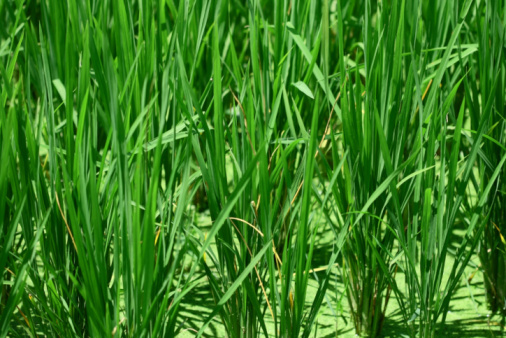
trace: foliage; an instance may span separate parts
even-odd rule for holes
[[[452,298],[473,253],[481,258],[488,301],[493,312],[506,309],[506,211],[505,26],[505,1],[477,1],[262,0],[110,1],[4,0],[0,2],[0,150],[0,336],[162,336],[173,337],[191,329],[198,335],[207,335],[210,322],[220,320],[224,330],[220,335],[234,337],[307,337],[318,332],[317,319],[324,305],[336,309],[345,298],[357,333],[363,336],[379,336],[388,306],[395,302],[412,336],[432,337],[446,318]],[[188,324],[180,309],[189,305],[200,287],[214,304],[196,330]],[[346,294],[330,300],[326,292],[336,274],[343,278]],[[331,246],[323,248],[319,239],[332,236]],[[311,282],[317,286],[314,297],[307,297]]]

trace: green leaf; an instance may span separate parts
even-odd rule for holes
[[[309,88],[304,82],[300,81],[293,83],[291,84],[304,94],[309,97],[309,98],[314,99],[314,98],[313,94]]]

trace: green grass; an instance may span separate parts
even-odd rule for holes
[[[453,330],[455,319],[470,319],[462,334],[493,336],[503,334],[506,296],[506,197],[506,57],[506,4],[505,0],[416,1],[186,0],[104,1],[0,0],[0,175],[0,336],[126,337],[163,336],[295,337],[350,335],[372,336],[395,335],[433,337]],[[473,315],[490,315],[487,325]],[[464,309],[465,317],[454,317],[454,309]]]

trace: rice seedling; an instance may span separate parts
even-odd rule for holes
[[[421,3],[408,5],[401,1],[377,7],[379,22],[373,30],[368,22],[370,6],[365,4],[364,45],[365,86],[361,80],[358,67],[350,71],[341,85],[341,103],[343,127],[343,146],[346,151],[347,170],[329,172],[336,206],[328,207],[338,227],[350,227],[347,248],[343,253],[343,272],[347,277],[347,297],[357,333],[373,337],[379,333],[391,294],[396,296],[400,310],[413,335],[434,336],[438,319],[444,321],[450,300],[483,230],[486,217],[478,217],[505,160],[498,157],[489,181],[477,180],[481,193],[475,208],[468,208],[472,219],[465,219],[467,234],[453,251],[452,244],[455,225],[463,216],[460,210],[468,202],[467,187],[471,184],[474,164],[486,131],[484,123],[492,106],[484,104],[486,115],[478,119],[479,123],[471,141],[470,155],[460,159],[462,123],[467,108],[464,100],[459,107],[452,103],[463,80],[469,56],[477,52],[475,45],[457,46],[456,41],[471,5],[469,1],[459,7],[448,4],[435,5],[439,11],[448,13],[434,30],[451,32],[446,48],[432,52],[429,48],[442,44],[444,34],[429,38],[407,51],[401,41],[416,41],[419,27],[407,26],[406,15],[423,18],[424,10]],[[450,252],[457,257],[449,275],[444,275],[446,261]],[[396,277],[399,273],[404,273],[406,288],[405,293],[398,289]],[[347,74],[346,68],[341,60],[340,73]],[[398,87],[404,77],[405,91]],[[333,163],[339,161],[339,155],[334,152]],[[448,126],[449,120],[453,121],[451,135]],[[338,35],[342,38],[342,27],[338,25]],[[338,23],[342,13],[338,5]],[[451,31],[452,22],[457,23]],[[345,59],[341,51],[340,60]]]
[[[503,167],[494,183],[493,178],[496,169],[504,156],[506,148],[505,130],[506,124],[504,111],[505,75],[504,41],[505,37],[504,18],[504,9],[499,2],[488,2],[480,3],[477,9],[484,16],[476,18],[475,26],[478,46],[477,61],[469,66],[469,72],[473,78],[479,79],[478,83],[471,81],[465,81],[465,97],[470,103],[470,133],[474,133],[479,127],[480,122],[484,119],[485,138],[479,156],[479,171],[473,181],[475,191],[478,196],[483,194],[483,186],[477,185],[476,182],[491,182],[492,188],[489,199],[481,210],[482,216],[486,221],[483,237],[478,249],[484,275],[484,280],[487,299],[492,312],[501,311],[506,314],[506,276],[505,235],[506,231],[505,196],[505,171]],[[479,98],[487,98],[490,112],[479,102]],[[469,210],[478,209],[474,198],[470,203]]]

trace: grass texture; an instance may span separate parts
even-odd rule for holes
[[[479,274],[491,314],[506,315],[506,1],[500,0],[423,1],[419,0],[247,0],[0,0],[0,251],[0,337],[173,337],[187,334],[208,336],[210,323],[220,322],[220,337],[306,337],[318,335],[318,318],[325,313],[346,309],[344,316],[358,336],[379,336],[394,307],[405,336],[434,337],[447,318],[456,295],[470,268]],[[202,291],[206,308],[198,326],[189,328],[185,312]]]

